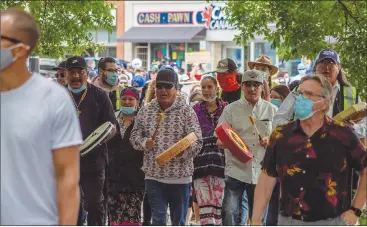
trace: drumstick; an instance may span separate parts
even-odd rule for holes
[[[164,113],[160,113],[158,119],[156,127],[154,133],[152,137],[153,142],[154,141],[157,133],[158,132],[158,128],[161,122],[163,121],[164,117]]]
[[[257,132],[259,136],[259,139],[261,142],[262,138],[257,127],[255,123],[255,121],[253,117],[254,116],[249,116],[249,118],[252,124],[255,128],[255,129]]]

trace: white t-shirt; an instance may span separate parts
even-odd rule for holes
[[[55,173],[53,161],[53,150],[65,147],[79,145],[83,142],[79,123],[74,105],[66,89],[60,85],[38,74],[34,75],[20,87],[10,91],[0,93],[1,97],[1,225],[58,225],[58,217]]]

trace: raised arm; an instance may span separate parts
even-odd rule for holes
[[[292,119],[293,115],[293,110],[295,102],[295,98],[292,92],[291,92],[282,103],[274,116],[273,121],[273,128],[275,128],[280,125],[288,122]]]

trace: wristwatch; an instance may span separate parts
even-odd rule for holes
[[[351,210],[354,212],[357,217],[361,217],[362,213],[363,212],[359,209],[355,207],[351,206],[350,209]]]

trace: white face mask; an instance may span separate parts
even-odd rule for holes
[[[216,100],[217,96],[218,95],[215,95],[210,98],[206,98],[203,96],[202,95],[202,100],[208,102],[212,102]]]
[[[12,51],[13,49],[18,47],[21,46],[25,46],[25,48],[29,49],[30,47],[22,43],[19,43],[12,46],[5,48],[1,47],[1,51],[0,54],[1,58],[0,65],[0,71],[4,70],[6,68],[12,63],[17,60],[17,58],[13,56]]]

